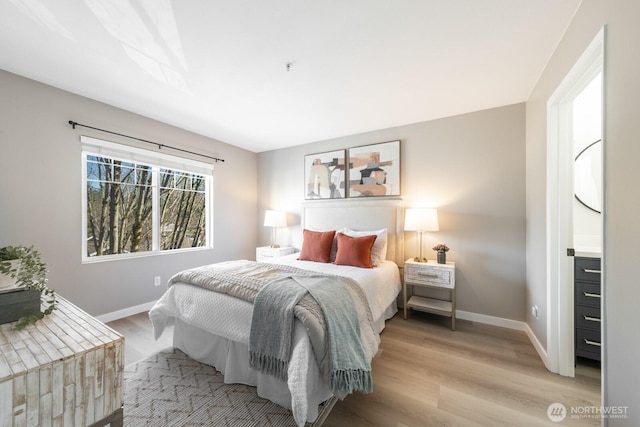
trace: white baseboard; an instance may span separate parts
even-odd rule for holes
[[[542,360],[545,366],[549,371],[553,372],[549,365],[548,356],[546,350],[540,342],[535,334],[528,324],[524,324],[527,326],[525,331],[535,349]]]
[[[464,320],[467,320],[490,325],[497,326],[520,331],[525,331],[527,326],[525,322],[485,315],[466,311],[456,310],[456,318]]]
[[[549,369],[547,353],[535,334],[526,322],[518,321],[480,314],[471,312],[456,310],[456,317],[460,319],[472,321],[480,323],[492,325],[525,332],[547,369]]]
[[[104,323],[106,323],[126,317],[143,312],[150,310],[156,302],[156,300],[150,302],[141,304],[136,306],[130,307],[101,315],[95,317],[99,320]]]
[[[549,370],[547,353],[535,334],[526,322],[518,321],[470,312],[458,310],[456,310],[456,318],[505,328],[520,331],[524,331],[547,368]],[[150,310],[156,302],[156,300],[146,303],[105,314],[95,317],[102,322],[106,323],[136,314]]]

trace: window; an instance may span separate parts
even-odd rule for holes
[[[82,136],[83,192],[83,260],[112,259],[194,248],[211,247],[211,210],[212,165],[121,145]]]
[[[205,228],[206,186],[206,176],[181,172],[166,169],[160,169],[160,209],[161,250],[168,250],[189,247],[200,247],[204,245],[206,238]]]

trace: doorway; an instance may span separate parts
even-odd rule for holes
[[[599,132],[602,146],[605,142],[602,138],[603,97],[604,45],[605,32],[603,27],[562,82],[547,104],[547,305],[548,309],[547,330],[547,346],[548,366],[550,370],[564,376],[575,376],[574,313],[574,281],[573,258],[569,256],[568,249],[575,247],[576,240],[585,239],[584,232],[578,237],[574,226],[583,227],[585,218],[575,216],[576,207],[574,178],[575,170],[575,157],[579,152],[577,147],[581,147],[583,134],[588,133],[591,139],[594,132]],[[585,98],[585,93],[592,93],[599,90],[596,109],[600,125],[595,131],[589,126],[584,126],[581,122],[584,118],[575,117],[576,109],[584,108],[580,100]],[[593,237],[590,242],[600,246],[598,250],[602,253],[602,214],[598,213],[597,221],[600,227],[598,231],[588,233]],[[588,106],[593,111],[593,105]]]

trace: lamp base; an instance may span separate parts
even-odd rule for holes
[[[425,263],[429,261],[426,258],[422,257],[414,257],[414,261],[417,262]]]

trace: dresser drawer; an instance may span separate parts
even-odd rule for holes
[[[592,283],[576,282],[575,297],[575,305],[583,305],[587,306],[601,308],[601,289],[600,284]]]
[[[576,306],[576,327],[581,328],[589,329],[599,333],[601,329],[601,311],[598,307]]]
[[[576,331],[576,344],[577,349],[592,352],[600,353],[601,349],[601,336],[600,332],[577,328]]]
[[[454,288],[454,283],[452,280],[450,269],[440,268],[433,266],[427,266],[409,265],[405,264],[405,282],[412,284],[421,284],[431,286],[435,286],[447,288]]]
[[[591,282],[600,283],[601,279],[601,262],[599,258],[586,258],[576,257],[574,261],[575,263],[575,281],[586,281]]]

